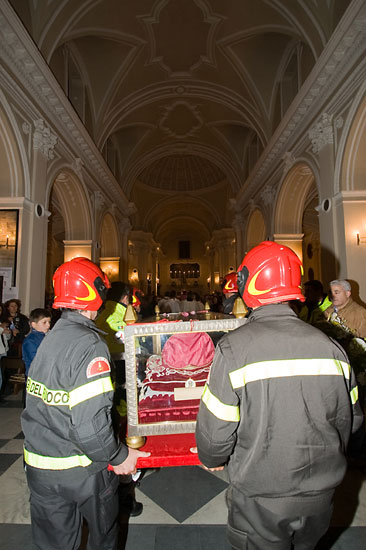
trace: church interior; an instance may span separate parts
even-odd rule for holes
[[[291,247],[303,261],[304,281],[318,279],[326,286],[334,279],[349,279],[355,301],[366,303],[366,0],[13,0],[0,1],[0,274],[3,299],[20,298],[25,315],[52,299],[52,276],[57,266],[79,255],[95,261],[112,281],[125,281],[149,295],[192,290],[202,296],[221,290],[222,277],[238,267],[247,251],[266,239]],[[147,472],[138,488],[138,498],[144,505],[143,515],[121,523],[126,550],[229,549],[225,537],[225,473],[208,473],[195,466]],[[22,470],[21,396],[16,393],[1,403],[0,464],[3,498],[0,507],[0,549],[32,548],[27,488]],[[337,497],[332,529],[318,550],[361,550],[366,545],[366,465],[349,471]]]

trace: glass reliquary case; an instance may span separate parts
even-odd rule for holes
[[[125,346],[127,405],[127,436],[140,436],[191,433],[195,431],[196,418],[202,393],[211,367],[216,344],[223,335],[245,323],[246,319],[209,312],[197,314],[192,318],[183,317],[179,314],[170,314],[168,321],[164,320],[127,325],[124,330]]]

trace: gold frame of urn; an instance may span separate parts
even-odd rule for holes
[[[139,387],[140,382],[138,376],[139,356],[141,352],[140,344],[145,340],[149,342],[151,351],[150,356],[161,353],[162,347],[162,336],[194,332],[203,333],[225,333],[237,328],[246,322],[244,316],[238,317],[205,311],[185,318],[180,314],[168,314],[167,320],[176,322],[153,322],[160,318],[158,311],[155,318],[150,322],[131,324],[124,327],[127,406],[127,427],[128,441],[136,441],[136,446],[143,444],[144,436],[153,435],[188,433],[195,433],[196,420],[179,420],[175,421],[166,420],[159,422],[145,423],[139,422]],[[201,394],[204,389],[201,385]]]

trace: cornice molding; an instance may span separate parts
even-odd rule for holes
[[[350,203],[354,202],[359,204],[361,200],[366,202],[366,190],[355,190],[353,191],[342,191],[338,193],[338,194],[334,196],[334,201],[335,205],[337,205],[343,203]]]

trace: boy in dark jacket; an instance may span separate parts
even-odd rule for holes
[[[29,320],[31,328],[31,332],[26,337],[22,345],[22,357],[25,364],[25,376],[27,377],[31,363],[35,356],[38,348],[43,339],[50,328],[51,320],[51,314],[49,310],[40,308],[36,308],[30,312]]]

